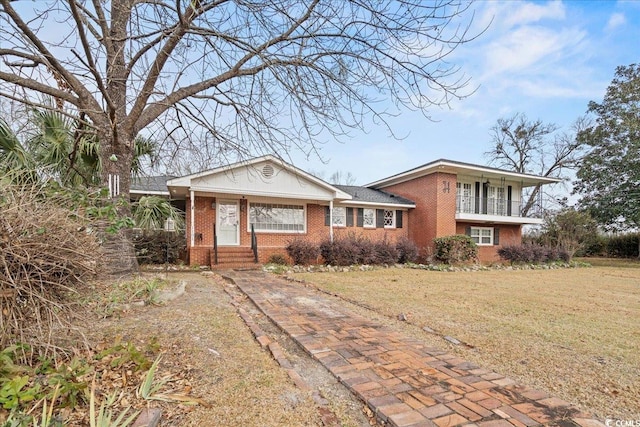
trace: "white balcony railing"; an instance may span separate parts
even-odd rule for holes
[[[480,214],[496,216],[518,217],[522,217],[521,210],[523,205],[518,201],[509,201],[504,199],[479,197],[466,197],[458,195],[456,198],[456,213],[475,214]],[[536,217],[534,213],[539,211],[539,206],[534,206],[529,212],[529,217]]]

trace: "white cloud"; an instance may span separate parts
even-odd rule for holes
[[[540,26],[524,26],[504,34],[487,45],[487,53],[484,66],[485,70],[485,77],[522,72],[530,73],[535,72],[543,65],[548,68],[550,62],[560,61],[573,54],[574,50],[579,49],[582,42],[587,33],[579,29],[569,28],[557,30]]]
[[[545,3],[535,3],[522,1],[504,2],[491,2],[483,3],[487,6],[482,10],[478,24],[482,27],[486,27],[490,24],[491,28],[503,31],[523,25],[535,23],[545,20],[551,20],[560,21],[566,19],[566,8],[562,1],[557,0]]]
[[[512,27],[537,22],[545,19],[562,20],[565,18],[566,12],[564,4],[561,1],[557,0],[545,4],[520,2],[514,2],[509,4],[516,7],[508,15],[505,20],[505,26]]]
[[[610,17],[607,23],[606,27],[606,31],[611,31],[616,29],[626,24],[626,18],[624,14],[622,13],[613,13]]]

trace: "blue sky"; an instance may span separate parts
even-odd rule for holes
[[[600,102],[619,65],[627,65],[640,62],[640,0],[622,1],[493,1],[475,2],[475,26],[481,28],[492,22],[487,31],[476,40],[459,48],[449,60],[459,65],[477,89],[470,97],[452,102],[449,108],[434,107],[429,111],[433,121],[429,121],[419,112],[404,111],[390,122],[395,133],[406,137],[399,141],[390,136],[384,128],[372,126],[366,133],[354,131],[351,139],[342,143],[331,141],[322,146],[320,151],[325,162],[315,157],[308,159],[291,152],[295,165],[307,171],[323,172],[327,179],[334,171],[349,172],[356,178],[356,184],[364,184],[442,158],[486,165],[488,160],[482,154],[490,148],[490,129],[498,119],[522,112],[530,119],[556,124],[568,132],[575,119],[585,114],[589,101]]]

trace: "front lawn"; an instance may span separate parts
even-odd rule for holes
[[[603,418],[640,419],[640,281],[640,269],[608,267],[571,269],[462,272],[438,272],[409,269],[381,269],[365,272],[331,273],[295,273],[294,277],[315,284],[321,289],[367,306],[382,314],[395,318],[402,312],[427,340],[434,338],[420,329],[427,326],[443,336],[451,336],[471,346],[453,345],[441,338],[440,344],[460,356],[576,404]]]

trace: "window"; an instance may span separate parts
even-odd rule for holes
[[[490,227],[470,227],[470,236],[475,243],[480,246],[484,246],[493,245],[493,241],[494,229]]]
[[[506,213],[506,203],[505,188],[501,187],[490,186],[488,189],[488,197],[487,201],[488,207],[488,213],[492,215],[497,215],[504,216]]]
[[[457,188],[457,211],[464,213],[473,213],[473,194],[472,187],[471,183],[467,183],[457,182],[456,186]]]
[[[375,215],[375,209],[369,209],[365,208],[364,210],[363,208],[363,227],[368,228],[375,228],[376,224]]]
[[[383,225],[384,223],[384,228],[394,228],[395,226],[395,211],[393,210],[384,210],[384,220]]]
[[[305,219],[304,206],[298,205],[287,205],[263,203],[250,203],[249,212],[249,223],[254,226],[255,231],[301,232],[305,231]]]
[[[333,226],[341,227],[345,227],[346,225],[346,208],[344,207],[334,207],[332,212],[332,216]]]

